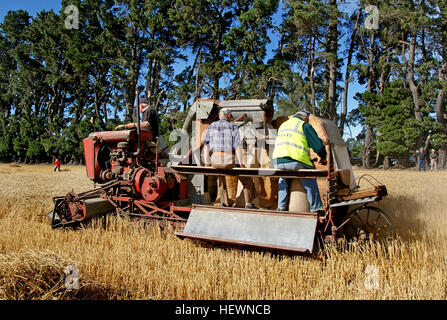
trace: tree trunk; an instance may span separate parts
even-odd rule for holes
[[[445,99],[443,87],[441,87],[438,93],[436,104],[436,113],[437,121],[441,126],[443,132],[447,137],[447,122],[445,118],[447,114],[445,110]],[[446,163],[447,145],[443,144],[439,151],[438,163],[439,167],[444,169],[446,167]],[[447,79],[447,61],[444,61],[439,73],[439,79],[441,82],[441,86]]]
[[[347,103],[348,95],[349,80],[350,74],[350,67],[355,46],[355,39],[359,21],[360,17],[360,9],[357,14],[356,22],[350,38],[350,44],[348,53],[348,57],[345,74],[344,88],[343,97],[343,108],[341,113],[340,118],[339,130],[342,137],[344,132],[344,126],[348,107]]]
[[[447,146],[445,145],[444,145],[439,149],[438,160],[438,169],[445,169],[446,167],[446,162],[447,150]]]
[[[125,96],[126,102],[126,107],[125,122],[132,122],[133,118],[136,94],[136,90],[135,89],[138,84],[139,75],[142,62],[142,49],[138,47],[137,43],[134,43],[131,50],[131,54],[128,73],[126,81],[127,80]],[[132,36],[136,36],[137,32],[134,25],[132,31]]]
[[[363,149],[362,156],[362,161],[363,167],[368,169],[371,168],[370,158],[371,150],[371,146],[373,142],[373,133],[372,129],[369,125],[365,125],[365,145]]]
[[[201,64],[202,58],[202,56],[200,52],[199,57],[198,64],[196,73],[195,82],[195,90],[193,100],[194,103],[200,96],[200,94],[202,86],[201,85],[199,89],[199,77]]]
[[[125,122],[132,122],[133,120],[134,106],[135,98],[135,86],[136,84],[134,80],[129,80],[128,83],[126,97],[126,101],[125,106],[126,104]]]
[[[219,72],[215,74],[213,78],[213,86],[211,95],[211,99],[215,100],[219,99],[220,93],[219,95],[220,85],[220,72]]]
[[[368,51],[367,51],[362,39],[364,52],[367,57],[369,66],[368,71],[368,77],[367,88],[368,92],[373,93],[376,82],[375,77],[374,63],[375,59],[375,36],[373,31],[370,38],[370,47]],[[365,124],[365,142],[363,150],[362,158],[363,168],[371,168],[370,158],[371,154],[371,147],[374,142],[374,138],[373,129],[369,124]]]
[[[330,57],[328,62],[329,80],[328,92],[329,112],[329,116],[332,121],[336,122],[337,118],[336,101],[337,74],[337,61],[338,57],[337,53],[338,45],[337,47],[338,39],[338,30],[337,28],[338,22],[337,18],[332,18],[329,23],[329,33],[328,37],[329,51]],[[337,7],[337,0],[332,0],[331,5]]]
[[[422,113],[420,109],[420,102],[418,90],[418,87],[415,82],[414,71],[415,52],[417,35],[418,34],[414,33],[410,44],[410,48],[408,64],[408,71],[409,85],[412,95],[414,106],[414,113],[416,120],[422,124]],[[418,139],[418,146],[421,146],[423,142],[423,137],[424,133],[422,131]]]
[[[383,169],[386,170],[390,169],[390,160],[388,156],[385,156],[384,158],[383,165]]]
[[[315,62],[315,41],[316,41],[315,37],[309,37],[309,59],[310,57],[308,68],[309,68],[308,73],[311,92],[311,100],[312,114],[316,115],[316,100],[315,102],[316,96],[314,80],[315,66],[314,68]]]
[[[442,65],[439,72],[439,79],[441,87],[438,93],[436,104],[436,115],[437,121],[441,127],[441,133],[447,136],[447,113],[445,105],[445,99],[444,88],[446,84],[447,78],[447,34],[446,11],[447,7],[444,2],[439,2],[438,6],[440,10],[442,19],[441,22],[440,29],[442,32],[442,36],[440,40],[443,45],[442,48]],[[447,149],[447,144],[442,144],[439,150],[438,157],[438,168],[446,169],[447,162],[446,164]]]
[[[96,91],[95,93],[94,96],[94,104],[95,116],[99,121],[100,127],[103,131],[105,128],[105,124],[103,120],[103,118],[100,112],[101,106],[101,101],[99,97],[98,99],[98,95]]]
[[[373,165],[373,167],[377,167],[379,162],[380,156],[380,152],[377,151],[376,154],[376,159]]]
[[[197,77],[199,72],[199,68],[201,57],[201,49],[202,47],[200,46],[197,51],[193,65],[191,68],[190,73],[189,71],[187,81],[186,83],[190,84],[194,75],[194,71],[196,68],[197,65],[197,72],[196,77]],[[187,109],[188,99],[189,98],[185,98],[183,104],[183,110],[185,110]],[[193,104],[196,100],[196,96],[195,93],[193,99]],[[197,88],[197,78],[196,80],[196,90]]]

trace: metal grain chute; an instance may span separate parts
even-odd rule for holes
[[[256,211],[237,208],[222,208],[207,206],[194,206],[191,212],[186,225],[182,233],[175,233],[180,237],[217,242],[235,245],[242,245],[279,250],[283,250],[304,253],[312,253],[317,223],[317,216],[309,213],[299,213],[291,212],[288,214],[281,214],[273,211],[261,210]]]

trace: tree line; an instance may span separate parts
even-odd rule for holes
[[[447,112],[444,92],[447,88],[447,0],[397,0],[358,1],[354,4],[347,0],[272,0],[61,0],[61,12],[41,11],[33,17],[25,10],[9,11],[0,25],[0,157],[5,161],[18,160],[26,162],[50,161],[57,156],[66,161],[82,161],[82,141],[91,131],[112,130],[119,123],[132,121],[135,111],[136,86],[143,85],[149,102],[159,113],[161,134],[167,137],[174,128],[180,127],[192,102],[198,98],[230,99],[268,98],[273,99],[277,114],[290,114],[304,108],[316,115],[327,117],[337,123],[341,133],[347,133],[352,126],[361,126],[361,133],[346,139],[351,155],[361,158],[364,167],[369,168],[383,164],[388,167],[390,158],[395,158],[405,165],[413,151],[422,147],[439,150],[440,167],[445,167],[447,144]],[[357,108],[349,107],[349,90],[354,81],[365,87],[364,92],[356,92]]]

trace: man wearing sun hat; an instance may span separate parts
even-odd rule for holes
[[[148,105],[146,98],[143,95],[140,99],[139,109],[142,115],[140,126],[141,130],[146,130],[152,132],[153,135],[152,140],[154,142],[159,135],[159,124],[158,115],[156,111]],[[123,128],[126,129],[132,129],[137,128],[137,123],[129,123],[127,124],[119,125],[114,129],[118,130]]]
[[[326,150],[323,143],[313,128],[309,123],[309,112],[302,110],[291,117],[279,127],[273,154],[273,160],[275,168],[288,170],[309,169],[315,168],[310,157],[310,149],[317,153],[323,164],[326,160]],[[300,179],[306,192],[310,207],[310,211],[318,213],[323,209],[323,205],[320,196],[316,179],[312,178]],[[279,178],[278,185],[278,211],[287,211],[289,184],[290,179],[283,178]]]

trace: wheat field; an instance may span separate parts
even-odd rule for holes
[[[376,204],[391,216],[396,226],[397,236],[395,241],[354,246],[348,250],[327,249],[320,256],[312,257],[198,244],[188,240],[182,240],[153,226],[145,226],[139,223],[130,223],[118,218],[110,220],[106,231],[99,224],[80,230],[51,230],[49,218],[39,216],[52,210],[52,197],[66,194],[70,191],[82,192],[93,188],[92,182],[87,179],[84,166],[67,166],[55,173],[50,165],[20,165],[0,164],[0,299],[205,299],[273,299],[446,299],[447,285],[447,196],[447,171],[431,172],[419,172],[412,170],[354,170],[354,175],[371,174],[387,186],[389,196]],[[70,290],[69,275],[64,272],[67,267],[75,268],[78,279],[76,290]]]

